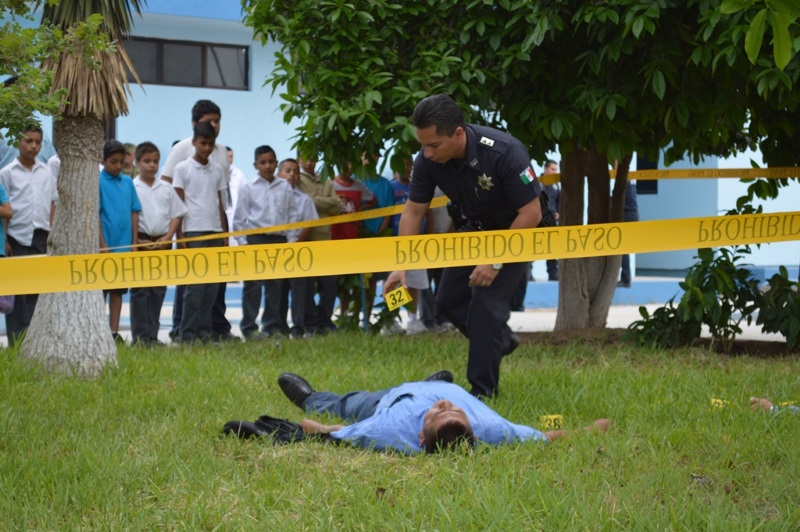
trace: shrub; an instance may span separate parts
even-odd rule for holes
[[[756,323],[762,326],[762,331],[768,333],[779,333],[786,337],[788,349],[795,349],[800,348],[800,297],[798,297],[798,283],[791,281],[788,277],[788,270],[782,265],[778,274],[773,275],[768,281],[768,285],[759,300],[759,310]]]

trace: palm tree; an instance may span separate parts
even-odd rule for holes
[[[127,113],[127,68],[134,72],[123,46],[121,37],[130,31],[132,9],[139,15],[146,0],[61,0],[56,5],[36,0],[36,8],[43,5],[43,21],[65,30],[88,21],[91,16],[97,14],[103,19],[100,27],[116,44],[116,50],[106,51],[87,48],[74,50],[42,65],[55,73],[52,90],[67,89],[67,103],[63,108],[59,119],[54,121],[54,141],[61,159],[58,187],[59,200],[48,244],[48,255],[99,253],[99,206],[98,163],[101,157],[105,126],[118,115]],[[84,377],[97,377],[107,367],[117,365],[116,348],[106,321],[102,293],[97,291],[45,294],[41,296],[21,350],[24,356],[41,362],[47,370]]]

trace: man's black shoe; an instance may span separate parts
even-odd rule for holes
[[[303,378],[298,375],[291,373],[283,373],[278,378],[278,385],[289,400],[298,407],[302,409],[304,402],[309,396],[315,392],[311,385]]]
[[[509,339],[510,340],[509,347],[506,351],[503,356],[507,356],[513,353],[517,349],[520,344],[520,338],[513,332],[511,332]]]
[[[451,372],[447,370],[442,370],[434,373],[425,378],[423,382],[441,381],[451,383],[453,383],[454,378]]]

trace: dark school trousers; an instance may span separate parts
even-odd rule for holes
[[[262,291],[266,291],[266,302],[262,324],[262,330],[269,334],[282,333],[280,309],[283,289],[281,279],[272,279],[268,280],[247,280],[243,282],[242,295],[242,318],[240,322],[240,329],[244,337],[250,336],[258,331],[258,326],[256,322],[261,305]],[[264,234],[247,235],[247,245],[279,244],[288,242],[285,236]]]
[[[15,296],[14,308],[12,312],[5,314],[8,345],[12,346],[16,344],[29,327],[38,300],[39,294],[24,294]],[[21,244],[11,236],[7,236],[14,257],[46,254],[47,248],[48,231],[37,229],[33,234],[31,245],[27,246]]]
[[[189,342],[199,340],[207,340],[211,338],[212,326],[212,310],[218,291],[219,283],[198,284],[186,285],[184,291],[181,320],[178,339],[182,342]],[[188,249],[219,247],[223,245],[223,239],[212,239],[185,243]],[[193,231],[184,233],[185,237],[190,238],[218,233],[214,231]]]

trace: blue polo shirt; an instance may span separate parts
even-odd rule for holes
[[[111,248],[118,246],[130,246],[133,242],[132,213],[141,211],[141,206],[131,177],[124,174],[113,176],[101,169],[100,174],[100,215],[103,237],[107,246]],[[120,252],[130,251],[130,247],[125,247],[111,251]]]
[[[476,436],[481,443],[495,445],[532,440],[537,441],[548,441],[542,432],[527,426],[511,423],[458,385],[436,381],[406,383],[390,390],[379,402],[373,415],[368,418],[331,433],[333,437],[347,442],[355,446],[381,451],[391,449],[407,454],[424,452],[418,441],[425,414],[436,401],[444,399],[448,400],[465,411]]]

